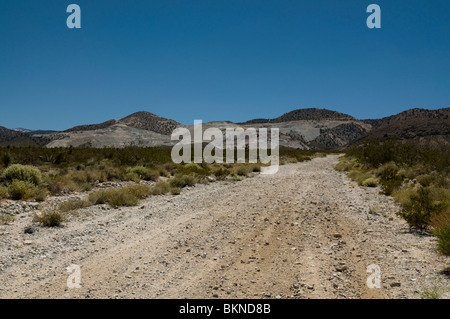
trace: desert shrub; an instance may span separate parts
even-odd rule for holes
[[[355,167],[356,161],[356,159],[351,157],[345,156],[339,158],[339,163],[334,167],[337,171],[346,172],[351,170]]]
[[[249,167],[245,166],[238,166],[240,167],[236,168],[236,174],[239,176],[247,176],[250,171]]]
[[[66,212],[73,211],[79,209],[85,208],[91,206],[91,203],[88,201],[86,200],[74,199],[62,203],[61,205],[60,203],[59,210],[62,212]]]
[[[41,223],[43,226],[48,227],[55,227],[60,226],[63,221],[64,221],[64,217],[63,213],[57,210],[53,210],[44,212],[40,215],[35,215],[34,221],[37,222]]]
[[[135,197],[139,199],[144,199],[149,195],[151,194],[151,187],[146,185],[132,185],[124,188],[122,189],[125,191],[129,193]]]
[[[172,187],[176,187],[181,188],[188,186],[193,186],[196,184],[196,180],[193,176],[185,175],[178,175],[176,176],[170,180],[170,184]]]
[[[95,205],[108,203],[111,207],[128,206],[133,206],[138,205],[139,199],[131,194],[123,190],[107,190],[103,191],[100,191],[89,194],[89,201]]]
[[[159,181],[153,186],[151,190],[151,194],[156,195],[161,195],[166,194],[170,192],[172,188],[170,184],[167,182],[163,181]]]
[[[372,176],[370,173],[359,170],[354,169],[349,172],[348,175],[351,179],[355,181],[360,185],[361,185],[363,181],[372,177]]]
[[[125,177],[126,180],[136,182],[134,183],[139,183],[141,180],[140,176],[134,173],[130,173],[132,172],[128,173],[127,173]]]
[[[3,198],[8,198],[9,196],[8,188],[5,186],[0,186],[0,199]]]
[[[39,169],[33,166],[24,165],[18,164],[13,164],[4,170],[3,176],[7,181],[12,182],[13,180],[17,180],[31,183],[38,187],[42,182],[42,175]]]
[[[409,167],[420,165],[425,171],[434,170],[439,172],[448,170],[450,166],[450,154],[448,149],[435,149],[423,147],[419,147],[411,143],[403,141],[390,139],[390,140],[379,141],[374,139],[367,139],[363,145],[350,149],[348,155],[352,156],[359,160],[360,162],[376,168],[390,162],[393,162],[400,166]]]
[[[402,210],[396,214],[405,219],[411,228],[415,228],[421,230],[425,229],[430,224],[431,218],[442,211],[448,204],[448,203],[436,201],[433,201],[430,189],[421,187],[417,190],[410,191],[408,198],[401,203]]]
[[[444,174],[440,174],[436,172],[432,172],[429,174],[424,174],[417,176],[416,177],[417,181],[424,187],[428,187],[432,186],[445,188],[449,188],[450,185],[448,176]]]
[[[369,177],[361,182],[361,186],[368,187],[374,187],[378,186],[379,181],[378,179],[373,177]]]
[[[40,187],[34,190],[36,191],[32,193],[29,199],[33,199],[39,202],[42,202],[47,198],[48,194],[48,190],[44,188]]]
[[[231,174],[231,170],[226,168],[225,169],[221,167],[221,168],[218,169],[214,171],[214,175],[218,180],[222,180],[224,179]]]
[[[89,195],[89,201],[95,205],[108,203],[111,207],[128,206],[134,206],[138,204],[140,199],[142,199],[149,195],[151,191],[150,187],[143,185],[137,185],[135,186],[130,186],[118,189],[113,189],[94,192]]]
[[[181,193],[182,189],[177,187],[172,187],[170,191],[171,194],[174,195],[179,195]]]
[[[393,191],[397,189],[402,185],[403,179],[398,173],[398,169],[395,167],[391,166],[387,166],[380,171],[380,179],[379,179],[382,186],[382,190],[384,194],[389,195],[390,195],[394,192]]]
[[[188,164],[178,166],[175,172],[179,175],[183,175],[202,176],[208,176],[211,174],[211,170],[209,166],[205,163],[200,164],[194,163],[186,163]]]
[[[26,181],[18,180],[13,180],[8,186],[8,193],[10,198],[16,200],[26,200],[32,198],[34,194],[38,192],[38,187],[36,186],[32,183]]]
[[[128,170],[128,174],[133,174],[143,180],[151,181],[155,181],[159,178],[160,174],[158,170],[148,168],[141,166],[136,166]]]
[[[438,250],[442,253],[446,255],[450,255],[450,212],[445,212],[438,215],[431,220],[431,224],[433,229],[433,234],[437,237],[438,241]]]
[[[45,178],[47,186],[47,188],[52,195],[57,195],[62,193],[65,187],[65,183],[63,181],[62,177],[58,175],[50,175]]]

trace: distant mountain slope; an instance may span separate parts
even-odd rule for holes
[[[111,126],[117,124],[119,120],[114,119],[101,123],[97,124],[83,125],[76,126],[67,130],[63,131],[66,132],[72,132],[87,131],[91,131],[101,129],[103,129]]]
[[[0,126],[0,146],[12,145],[17,146],[43,146],[50,142],[51,140],[40,137],[31,136],[30,134],[15,130],[8,129],[4,127]]]
[[[271,121],[275,123],[283,122],[303,120],[315,121],[322,120],[337,120],[341,121],[352,120],[357,120],[349,115],[331,110],[315,108],[309,108],[305,109],[298,109],[287,113]]]
[[[111,120],[98,124],[76,126],[76,127],[66,130],[65,132],[89,131],[103,129],[119,124],[123,124],[133,128],[141,129],[151,131],[160,134],[166,135],[170,135],[175,128],[182,125],[174,120],[164,118],[148,112],[142,111],[132,114],[122,119],[117,120],[115,119]]]
[[[356,120],[355,118],[349,115],[342,113],[330,110],[318,108],[307,108],[301,109],[294,110],[274,119],[255,119],[248,121],[242,124],[250,124],[273,123],[277,123],[295,121],[311,121],[332,120],[341,121]]]
[[[225,132],[227,128],[237,127],[248,128],[278,128],[280,135],[280,146],[301,149],[334,149],[349,145],[354,145],[362,142],[365,138],[372,137],[379,139],[394,138],[417,141],[420,145],[427,145],[446,146],[450,145],[450,107],[436,110],[413,109],[380,119],[358,120],[349,115],[330,110],[309,108],[294,110],[274,119],[256,119],[243,123],[236,124],[231,122],[221,121],[203,123],[204,130],[211,127],[218,128]],[[124,147],[128,145],[151,146],[169,146],[174,144],[170,136],[174,129],[183,125],[175,121],[147,112],[137,112],[124,118],[111,120],[97,124],[77,126],[63,132],[41,131],[32,131],[24,129],[11,130],[0,126],[0,145],[29,146],[44,145],[48,147]],[[187,129],[193,130],[193,126],[188,124]]]
[[[371,136],[377,139],[395,137],[405,139],[410,139],[418,137],[422,137],[436,135],[450,135],[450,108],[431,110],[415,108],[400,113],[395,115],[375,120],[363,120],[364,123],[369,124],[373,127],[363,138]]]
[[[14,138],[25,136],[25,133],[19,131],[8,129],[4,127],[0,126],[0,141],[2,142],[6,142],[16,139]]]
[[[353,140],[362,136],[366,133],[367,130],[364,127],[353,122],[341,124],[333,128],[323,130],[319,136],[309,143],[309,146],[314,149],[333,149],[342,146],[346,145]]]

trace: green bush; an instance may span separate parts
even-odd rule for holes
[[[380,182],[382,186],[383,193],[387,195],[392,195],[393,191],[397,189],[401,186],[403,181],[402,176],[398,174],[398,169],[394,167],[388,166],[383,169],[380,174]]]
[[[3,177],[9,182],[16,180],[27,182],[34,184],[36,187],[42,183],[42,175],[39,169],[33,166],[24,165],[18,164],[14,164],[5,169],[3,173]]]
[[[442,211],[446,207],[447,203],[434,201],[432,199],[431,192],[429,188],[421,188],[409,194],[409,200],[401,203],[402,210],[396,214],[405,219],[411,228],[415,228],[420,230],[424,230],[430,224],[431,218]]]

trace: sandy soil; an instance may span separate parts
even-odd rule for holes
[[[32,223],[33,212],[26,212],[19,215],[14,223],[0,227],[0,298],[420,298],[424,288],[439,287],[442,297],[449,298],[449,258],[436,253],[436,239],[431,236],[422,236],[409,232],[407,225],[394,214],[399,209],[390,198],[380,194],[377,188],[361,188],[333,168],[339,156],[329,156],[302,163],[283,165],[276,175],[268,176],[259,175],[240,182],[219,182],[185,189],[180,196],[153,196],[134,208],[109,209],[105,205],[83,209],[61,228],[44,228]],[[69,289],[67,285],[68,272],[65,268],[73,264],[80,265],[82,288]],[[381,268],[381,288],[370,288],[366,284],[368,276],[367,267],[374,264]],[[31,234],[25,234],[23,229],[31,225],[35,231]]]

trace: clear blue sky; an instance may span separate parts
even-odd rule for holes
[[[369,0],[321,0],[313,1],[291,0],[181,0],[137,0],[131,1],[119,0],[0,0],[0,125],[11,128],[52,129],[61,130],[80,124],[98,123],[113,118],[121,118],[135,111],[144,110],[191,125],[194,119],[243,121],[254,118],[272,118],[297,108],[314,107],[329,108],[361,118],[377,118],[394,114],[413,107],[438,108],[450,106],[450,1],[446,0]],[[366,7],[372,3],[380,4],[382,12],[382,29],[368,29],[366,25]],[[82,29],[72,30],[66,27],[66,7],[73,2],[82,9]]]

